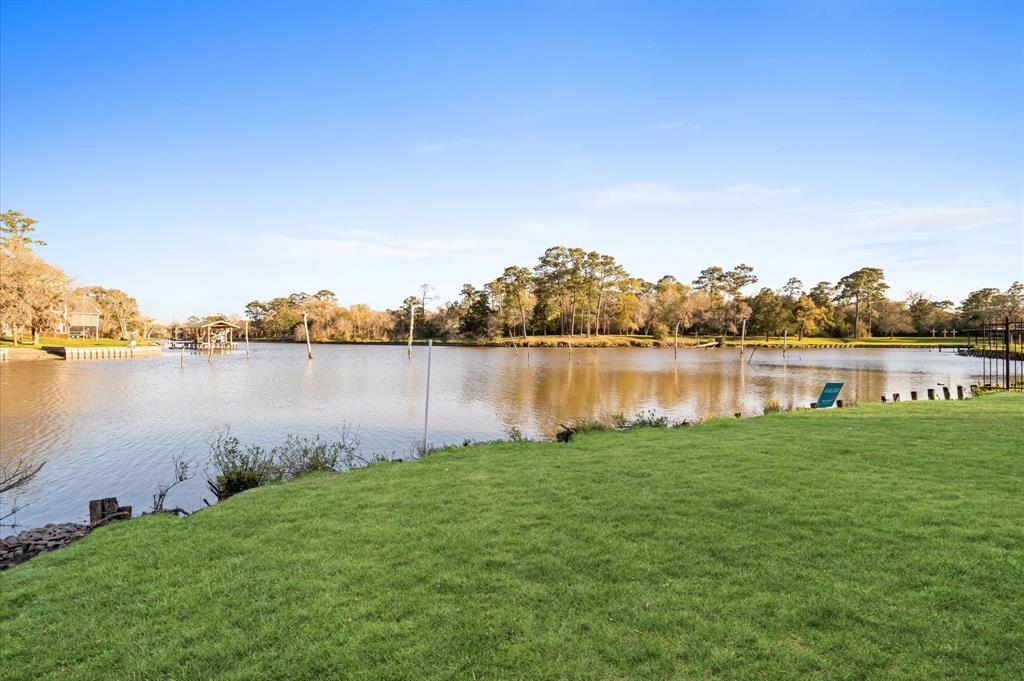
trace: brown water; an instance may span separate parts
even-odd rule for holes
[[[218,356],[186,355],[183,368],[176,350],[154,358],[16,363],[0,364],[0,453],[5,458],[22,455],[48,462],[37,480],[18,499],[29,504],[16,518],[24,526],[84,518],[88,500],[111,495],[141,511],[148,509],[155,485],[169,477],[171,456],[181,452],[204,465],[209,456],[208,441],[228,426],[242,441],[272,446],[289,434],[333,436],[344,423],[359,430],[362,454],[382,453],[406,459],[422,435],[427,348],[415,347],[412,363],[401,346],[314,346],[315,359],[307,362],[305,345],[254,344],[250,359],[241,351]],[[429,441],[436,444],[498,438],[514,427],[531,436],[550,436],[559,424],[576,419],[652,410],[678,420],[704,415],[759,414],[768,399],[805,406],[815,399],[826,381],[844,381],[843,399],[877,401],[883,393],[920,391],[943,384],[969,386],[978,361],[935,350],[799,350],[784,358],[779,350],[758,349],[748,365],[736,349],[683,350],[676,362],[670,349],[576,349],[532,349],[530,355],[510,349],[438,347],[433,349]],[[200,478],[174,489],[167,503],[194,509],[210,496]]]

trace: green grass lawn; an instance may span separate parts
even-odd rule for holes
[[[128,346],[128,341],[109,339],[104,338],[96,339],[73,339],[41,336],[39,344],[31,344],[32,336],[24,336],[19,339],[17,347],[33,348],[38,349],[45,347],[86,347],[109,346]],[[14,345],[12,337],[2,337],[0,340],[0,346],[10,347]]]
[[[932,346],[966,346],[970,340],[965,337],[892,337],[864,337],[856,339],[848,338],[806,337],[802,340],[795,336],[791,336],[787,338],[773,336],[766,342],[764,335],[751,335],[746,338],[746,345],[760,345],[767,344],[780,347],[785,344],[791,347],[812,347],[820,345],[840,345],[846,347],[879,347],[902,346],[909,347]],[[740,345],[739,337],[729,337],[726,342],[730,345]]]
[[[447,450],[415,463],[379,465],[339,475],[320,475],[245,493],[187,519],[152,517],[102,528],[78,543],[0,574],[0,679],[1021,679],[1024,665],[1024,394],[998,394],[963,402],[917,402],[717,420],[689,428],[587,433],[570,443],[505,443]]]

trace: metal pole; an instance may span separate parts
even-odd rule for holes
[[[1009,391],[1010,388],[1010,321],[1008,316],[1006,316],[1004,322],[1004,388]]]
[[[426,380],[426,392],[424,422],[424,429],[421,448],[421,457],[427,454],[427,439],[429,412],[430,383],[431,369],[431,361],[432,339],[428,339],[428,356]]]

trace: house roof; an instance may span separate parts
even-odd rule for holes
[[[236,329],[240,328],[239,326],[226,320],[216,320],[212,321],[189,325],[191,328],[202,329],[210,328],[215,329],[225,329],[229,328]]]
[[[76,306],[72,306],[68,314],[78,314],[76,315],[86,314],[90,315],[95,314],[102,314],[101,309],[95,305],[82,307],[81,305]]]

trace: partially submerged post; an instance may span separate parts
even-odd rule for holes
[[[745,317],[742,321],[741,339],[740,352],[741,359],[742,359],[744,350],[746,329],[747,324],[747,320]]]
[[[943,396],[945,400],[949,400],[951,399],[950,388],[947,386],[942,386]]]
[[[245,322],[244,333],[245,344],[246,352],[246,357],[249,357],[249,322],[248,318]]]
[[[893,403],[900,402],[900,394],[898,393],[893,393]]]
[[[426,381],[425,411],[424,416],[424,428],[421,449],[421,456],[425,456],[427,452],[427,440],[429,413],[430,383],[431,369],[432,339],[428,339],[428,355]]]
[[[911,400],[913,401],[917,401],[918,399],[918,392],[916,391],[911,391],[910,396],[911,394]]]
[[[410,360],[412,359],[412,347],[414,328],[414,322],[416,301],[410,301],[410,308],[409,331],[407,350],[407,355]]]
[[[313,357],[311,349],[310,339],[309,335],[307,313],[303,311],[303,322],[304,326],[305,338],[307,346],[308,359],[312,359]]]
[[[927,394],[928,400],[935,400],[935,391],[932,387],[927,389]]]
[[[959,385],[957,387],[957,399],[960,400],[964,400],[964,390],[963,386]]]

